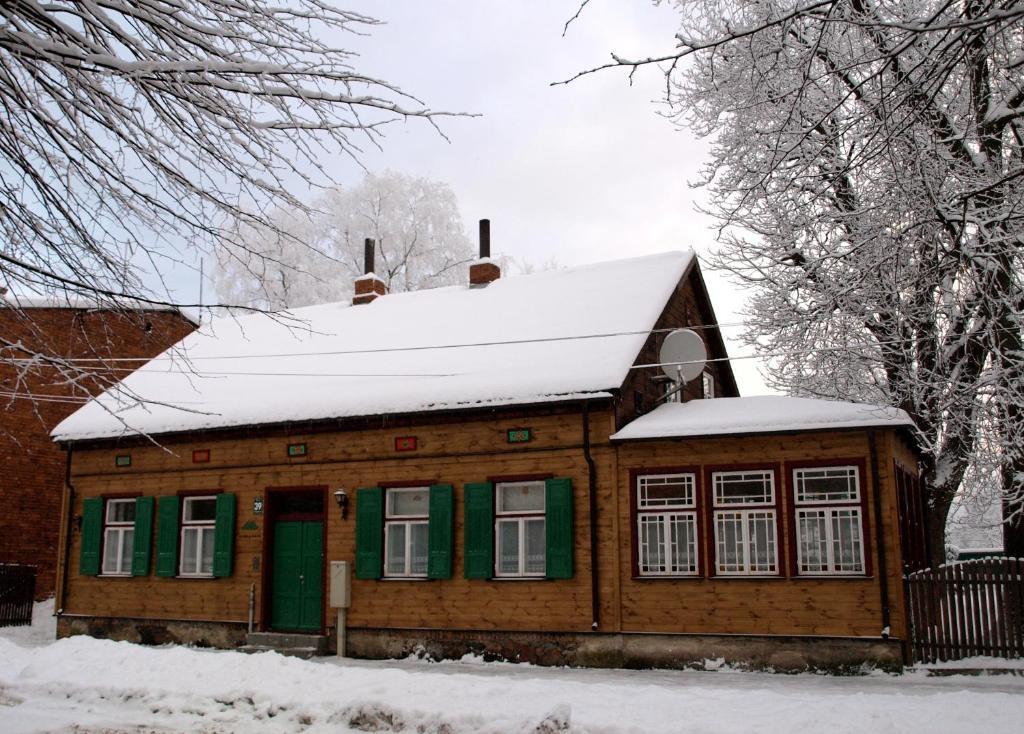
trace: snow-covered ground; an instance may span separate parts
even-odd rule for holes
[[[377,662],[325,659],[306,662],[269,653],[253,655],[176,647],[153,648],[81,637],[52,642],[53,625],[43,608],[33,628],[0,629],[0,733],[24,732],[304,732],[393,731],[432,734],[556,732],[562,730],[600,734],[643,732],[919,732],[977,732],[1018,731],[1024,716],[1024,678],[1012,676],[929,678],[920,673],[842,678],[812,675],[789,676],[725,671],[697,672],[572,670],[477,662],[431,663],[413,660]]]

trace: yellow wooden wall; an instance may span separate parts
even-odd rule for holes
[[[582,414],[547,410],[546,414],[276,437],[258,437],[120,449],[78,450],[73,457],[74,515],[81,515],[83,497],[129,492],[158,496],[199,489],[238,494],[235,574],[223,579],[119,578],[87,577],[78,574],[79,533],[73,532],[64,611],[69,614],[173,620],[246,621],[250,583],[262,599],[263,516],[253,513],[253,500],[273,487],[326,486],[332,491],[343,486],[354,499],[355,489],[390,482],[429,480],[455,485],[454,578],[442,581],[354,581],[349,625],[359,627],[507,630],[587,631],[592,624],[588,483],[582,444]],[[609,409],[591,415],[591,437],[598,478],[598,555],[601,631],[847,635],[877,637],[881,629],[878,578],[813,580],[785,579],[636,580],[632,577],[629,469],[674,465],[862,457],[869,468],[866,433],[858,432],[612,444],[607,441],[615,417]],[[574,486],[576,550],[574,579],[561,581],[481,581],[462,578],[462,485],[496,476],[540,473],[571,477]],[[332,500],[326,508],[327,560],[354,560],[355,507],[344,521]],[[885,536],[895,538],[895,510],[891,468],[897,443],[884,431],[879,442]],[[888,543],[893,636],[903,634],[902,600],[895,543]],[[506,428],[529,425],[535,440],[521,446],[506,443]],[[394,438],[415,434],[420,444],[416,452],[395,453]],[[305,441],[309,455],[298,459],[286,458],[286,445]],[[210,449],[210,463],[192,464],[192,449]],[[875,553],[874,513],[868,506],[869,552]],[[131,453],[132,467],[115,469],[114,455]],[[871,499],[870,470],[863,479]]]

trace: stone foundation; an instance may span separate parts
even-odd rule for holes
[[[861,673],[865,667],[899,671],[903,664],[901,642],[896,640],[783,636],[706,635],[668,634],[533,633],[355,628],[347,630],[348,655],[361,658],[399,658],[416,655],[439,659],[457,659],[468,653],[492,660],[586,667],[627,668],[706,669],[724,664],[744,669],[785,672],[824,671],[838,673]]]
[[[230,649],[245,645],[247,625],[215,622],[170,621],[122,618],[64,616],[57,617],[57,638],[79,635],[87,635],[98,638],[125,641],[148,645],[179,644]]]
[[[410,630],[375,628],[349,628],[347,635],[348,656],[373,659],[403,658],[413,655],[435,659],[457,659],[469,653],[486,659],[533,663],[539,665],[614,668],[708,669],[728,665],[743,669],[785,672],[822,671],[837,673],[858,673],[869,667],[899,672],[903,664],[900,640],[783,636],[513,632],[454,630]],[[244,645],[247,631],[244,624],[63,616],[58,619],[57,637],[85,634],[96,637],[154,645],[171,643],[232,649]],[[333,652],[336,639],[331,628],[329,643]]]

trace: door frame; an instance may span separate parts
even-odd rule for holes
[[[321,571],[322,594],[320,635],[326,635],[329,590],[327,586],[328,580],[327,544],[329,487],[325,485],[301,485],[297,486],[278,486],[265,488],[265,509],[264,513],[262,547],[260,615],[258,629],[262,632],[276,631],[271,625],[273,546],[274,527],[278,521],[300,520],[298,521],[322,521],[322,551],[323,561]],[[274,499],[291,494],[315,494],[319,492],[324,500],[321,513],[281,514],[276,510]]]

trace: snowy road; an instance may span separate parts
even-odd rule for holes
[[[569,719],[568,731],[593,734],[640,732],[929,732],[1017,732],[1024,717],[1024,677],[927,678],[920,674],[846,678],[717,672],[610,671],[551,669],[508,664],[338,661],[331,659],[306,662],[270,654],[250,655],[175,647],[153,648],[80,637],[42,645],[37,632],[0,630],[0,732],[311,732],[388,731],[458,734],[473,732],[533,732],[542,720]]]

